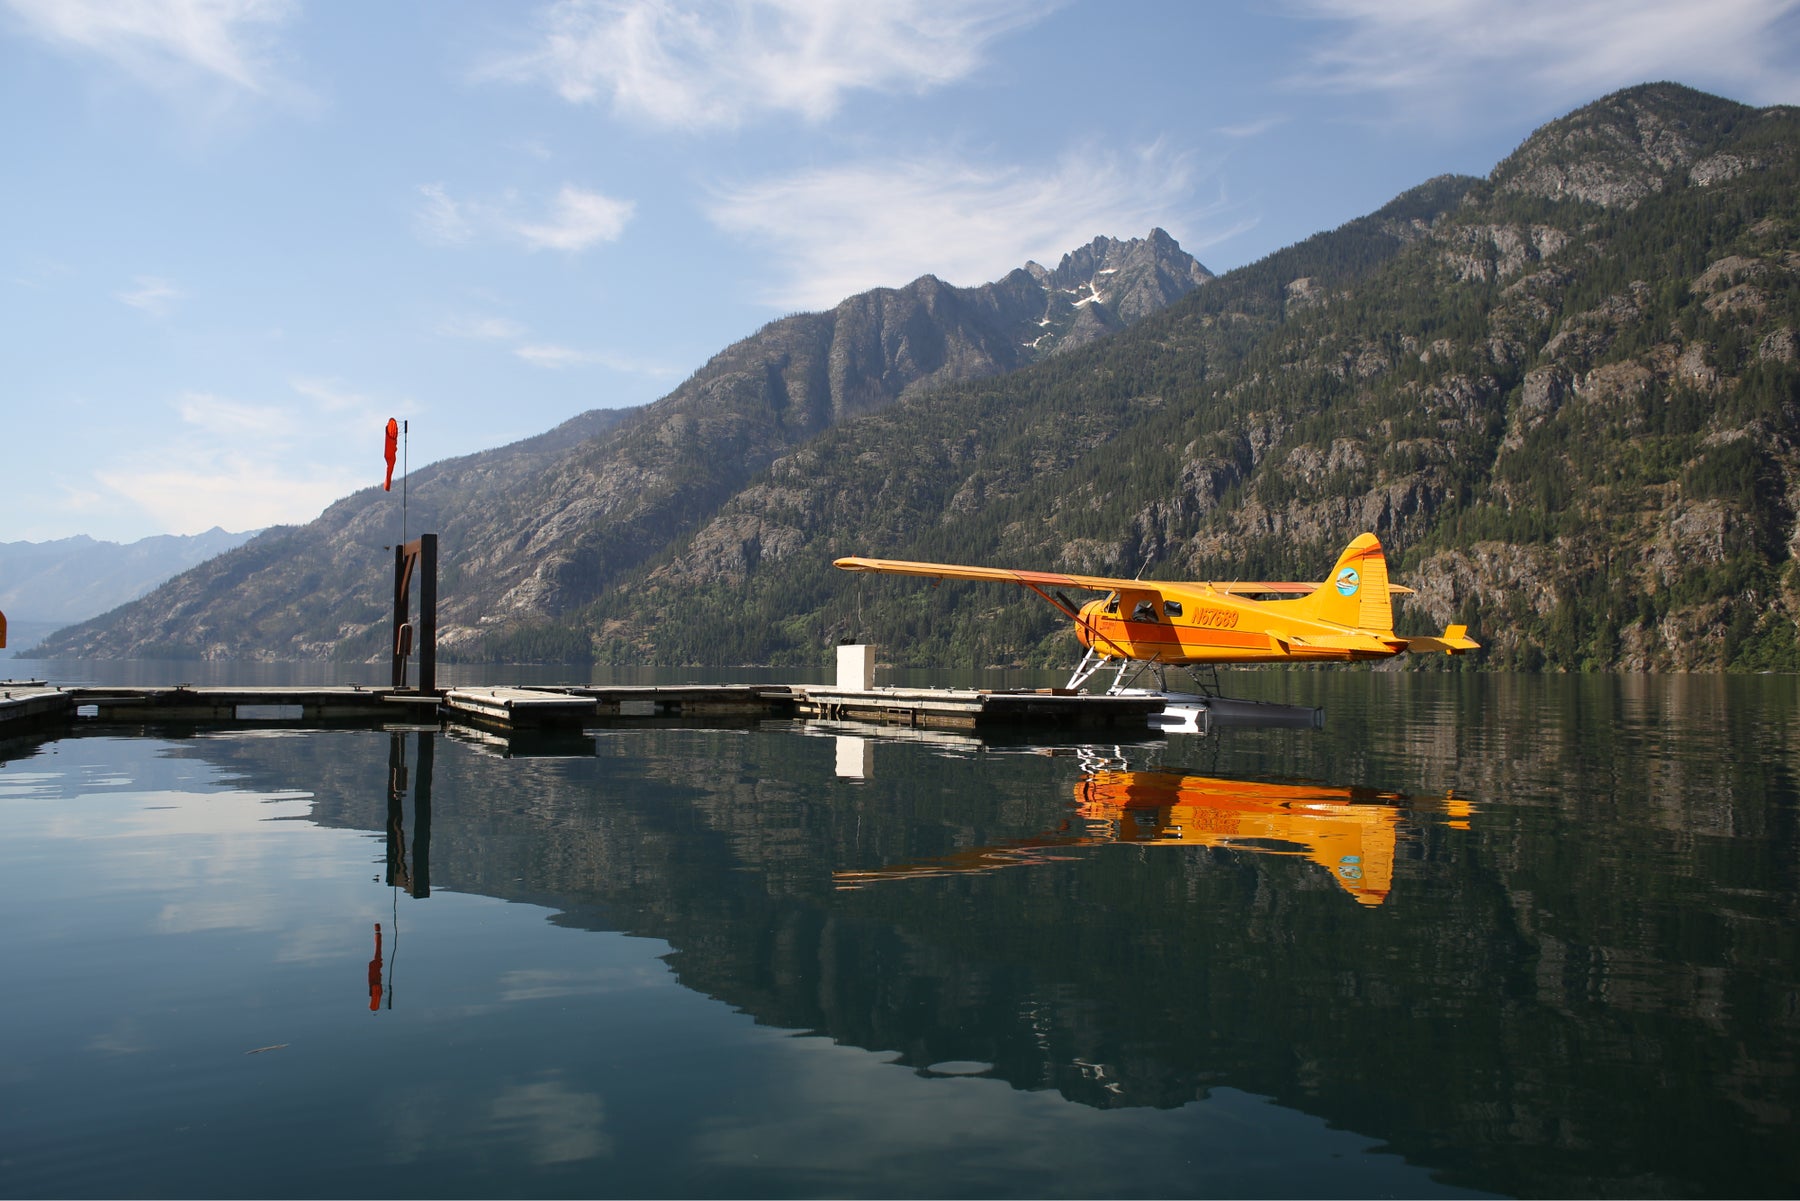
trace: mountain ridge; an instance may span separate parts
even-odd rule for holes
[[[977,666],[1068,661],[1067,625],[1046,608],[972,586],[847,578],[829,565],[840,554],[1041,567],[1150,578],[1312,578],[1357,531],[1377,532],[1399,579],[1417,588],[1400,619],[1407,628],[1467,623],[1489,649],[1440,667],[1800,670],[1800,109],[1749,107],[1666,82],[1617,91],[1536,130],[1486,177],[1437,176],[1370,214],[1204,283],[1121,331],[1046,350],[1024,366],[956,382],[937,371],[1015,356],[1050,312],[1046,268],[1017,270],[977,297],[930,278],[845,301],[842,330],[821,314],[797,315],[723,351],[676,393],[554,461],[530,487],[491,492],[496,518],[446,556],[447,658],[720,664],[815,663],[842,637],[874,639],[895,663]],[[308,653],[372,659],[386,646],[382,600],[318,599],[316,613],[276,602],[314,593],[304,552],[254,566],[262,612],[229,614],[201,594],[185,609],[176,586],[70,642],[116,653],[175,637],[174,654],[309,645]],[[1104,290],[1101,258],[1082,260],[1067,304]],[[973,321],[976,313],[1009,313],[1012,327]],[[1019,301],[1029,281],[1044,309]],[[900,388],[868,364],[895,367]]]
[[[439,643],[447,653],[510,628],[557,619],[698,523],[771,459],[831,426],[928,389],[1050,358],[1093,340],[1212,278],[1161,229],[1142,239],[1095,238],[1040,275],[1022,268],[979,288],[956,288],[928,275],[902,288],[861,292],[823,313],[791,314],[718,352],[685,382],[656,403],[610,417],[604,428],[547,435],[415,472],[408,483],[412,528],[438,531],[444,551]],[[312,524],[273,531],[122,613],[69,632],[50,648],[66,655],[368,658],[379,654],[387,639],[383,549],[396,535],[380,490],[371,487],[335,502]]]
[[[82,622],[142,596],[162,582],[253,537],[260,531],[228,532],[217,526],[196,535],[155,535],[124,544],[80,535],[41,542],[0,542],[0,612],[7,614],[13,653],[62,627]]]

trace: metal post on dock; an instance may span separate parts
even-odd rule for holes
[[[421,556],[419,642],[419,691],[427,693],[435,693],[435,647],[437,591],[437,558],[438,542],[436,533],[421,534],[419,541]]]
[[[392,686],[397,690],[406,688],[406,661],[412,648],[412,627],[408,621],[410,573],[413,561],[409,558],[405,544],[397,544],[395,548],[395,568],[393,598],[394,625],[392,647]]]
[[[406,689],[407,661],[415,647],[415,628],[419,655],[419,692],[435,693],[435,651],[437,584],[437,534],[428,532],[415,540],[395,547],[394,620],[392,686],[398,690]],[[411,580],[416,569],[420,577],[420,617],[416,628],[409,618]]]

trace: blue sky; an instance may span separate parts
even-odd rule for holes
[[[0,0],[0,299],[2,542],[88,535],[116,539],[311,520],[329,501],[381,479],[381,427],[389,415],[410,420],[413,467],[538,433],[579,411],[654,401],[724,346],[777,317],[931,272],[955,284],[978,285],[1032,258],[1048,264],[1098,234],[1131,238],[1160,225],[1217,272],[1364,213],[1435,173],[1484,173],[1538,125],[1622,85],[1669,78],[1753,104],[1800,103],[1800,0],[1284,0],[1242,5],[1146,0],[735,0],[561,0],[557,3],[307,0]]]

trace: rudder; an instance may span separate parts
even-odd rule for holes
[[[1363,533],[1353,540],[1340,555],[1325,582],[1317,589],[1296,603],[1296,608],[1313,618],[1344,626],[1386,633],[1393,631],[1393,618],[1385,556],[1378,540],[1372,533]]]

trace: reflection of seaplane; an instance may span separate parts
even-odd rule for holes
[[[1160,690],[1166,693],[1165,668],[1280,662],[1342,662],[1383,659],[1407,652],[1459,653],[1480,648],[1462,625],[1451,625],[1439,636],[1398,636],[1393,629],[1392,594],[1411,591],[1389,582],[1383,549],[1373,534],[1363,533],[1347,545],[1325,582],[1169,582],[853,557],[835,560],[843,570],[1014,583],[1030,589],[1073,620],[1077,637],[1086,652],[1067,687],[1080,688],[1111,659],[1119,664],[1109,692],[1127,692],[1129,670],[1154,669]],[[1201,681],[1199,694],[1170,694],[1171,707],[1205,708],[1217,695],[1216,677]],[[1107,596],[1078,606],[1054,588],[1074,588],[1106,592]]]
[[[1058,831],[987,847],[972,848],[939,858],[871,870],[835,872],[832,880],[841,891],[888,880],[973,873],[1069,858],[1058,851],[1113,843],[1200,846],[1305,858],[1325,869],[1360,905],[1380,906],[1390,891],[1397,838],[1403,817],[1409,812],[1436,811],[1454,827],[1466,828],[1471,805],[1453,796],[1422,804],[1394,793],[1302,783],[1273,783],[1108,768],[1089,772],[1075,786],[1075,817]]]

